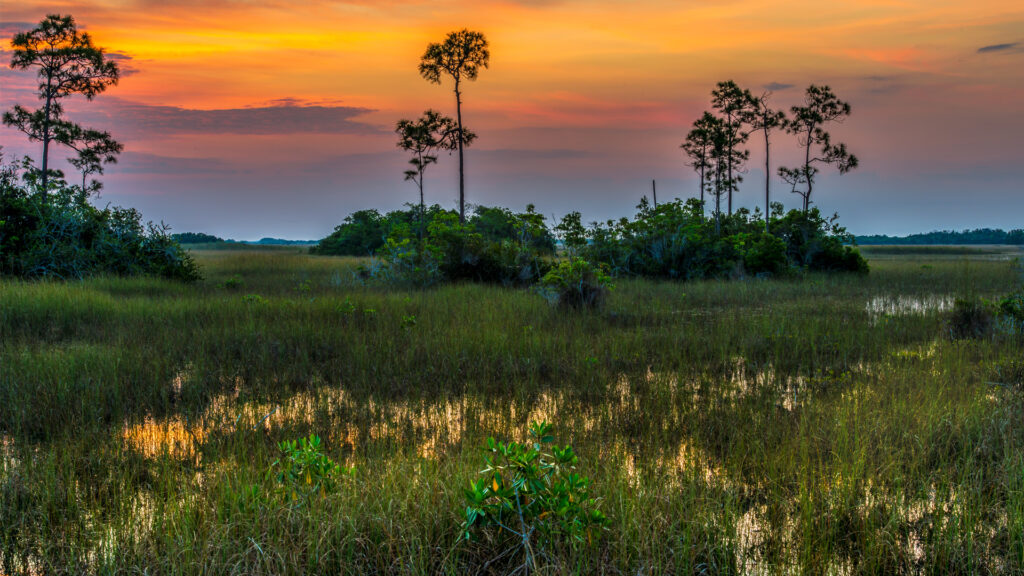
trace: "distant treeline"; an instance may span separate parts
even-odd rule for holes
[[[204,233],[188,232],[172,234],[172,238],[180,244],[223,243],[225,240],[216,236]]]
[[[254,242],[252,241],[238,241],[231,239],[224,239],[210,234],[193,232],[175,233],[171,236],[180,244],[207,244],[224,243],[258,245],[312,245],[317,243],[315,241],[299,240],[290,240],[266,237]]]
[[[978,229],[959,231],[935,231],[905,236],[871,235],[856,236],[856,242],[861,245],[990,245],[995,244],[1024,245],[1024,229],[1007,230],[983,228]]]

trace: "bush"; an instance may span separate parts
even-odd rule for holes
[[[951,339],[965,339],[986,337],[992,333],[994,322],[994,315],[990,306],[978,299],[957,299],[947,317],[946,324],[946,329]]]
[[[276,471],[275,478],[281,492],[297,505],[314,495],[323,495],[334,490],[342,476],[352,474],[353,469],[341,467],[321,451],[321,440],[316,434],[296,441],[283,441],[279,445],[282,456],[271,465]]]
[[[540,282],[541,293],[552,303],[564,308],[595,308],[600,306],[608,293],[613,287],[610,277],[599,267],[593,265],[581,258],[572,258],[561,262],[545,274]]]
[[[550,267],[539,255],[534,246],[535,235],[530,232],[530,224],[526,222],[518,224],[523,232],[515,236],[518,240],[487,241],[472,224],[460,223],[456,214],[443,213],[435,216],[428,227],[424,238],[418,239],[415,232],[409,225],[396,226],[378,252],[379,262],[363,271],[364,276],[380,279],[391,283],[406,284],[422,287],[445,281],[466,281],[499,284],[507,286],[525,286],[535,283]]]
[[[762,234],[752,239],[744,252],[743,259],[745,270],[752,274],[783,274],[788,268],[789,264],[786,254],[786,245],[782,240],[769,234]]]
[[[185,281],[195,281],[201,277],[193,258],[168,234],[167,226],[142,223],[141,216],[136,210],[113,207],[98,209],[88,202],[91,189],[68,185],[57,172],[50,178],[47,191],[40,190],[36,178],[38,172],[27,158],[20,166],[0,165],[0,274],[29,278],[78,279],[97,274],[134,275],[150,275]]]
[[[310,250],[311,254],[364,256],[375,255],[382,256],[381,251],[387,249],[387,238],[411,236],[417,240],[427,239],[429,229],[437,223],[451,224],[452,220],[458,221],[458,212],[445,210],[436,204],[422,209],[417,205],[407,205],[407,209],[392,211],[383,215],[375,210],[363,210],[352,213],[331,234]],[[544,222],[545,218],[530,205],[524,213],[515,213],[505,208],[478,206],[465,226],[479,236],[482,246],[486,246],[508,242],[527,246],[531,252],[551,255],[554,251],[554,238]]]
[[[589,479],[576,473],[578,458],[571,446],[555,446],[550,424],[540,421],[529,426],[532,442],[521,444],[516,442],[504,443],[488,438],[480,480],[472,481],[464,493],[467,504],[465,521],[462,526],[465,540],[483,532],[494,544],[509,545],[522,551],[525,560],[523,565],[528,572],[535,568],[536,556],[533,547],[567,542],[571,545],[593,541],[610,522],[599,508],[600,499],[591,496]]]

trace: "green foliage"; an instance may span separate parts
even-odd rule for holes
[[[463,524],[464,538],[470,539],[480,532],[487,532],[490,537],[500,543],[510,539],[523,549],[528,570],[534,567],[533,542],[543,545],[567,542],[573,545],[593,541],[610,522],[600,509],[600,499],[591,496],[590,479],[577,473],[578,457],[571,446],[560,447],[554,443],[550,424],[546,422],[533,422],[528,429],[533,441],[526,443],[500,442],[488,437],[484,460],[485,466],[479,479],[470,481],[468,488],[463,491],[466,502],[466,519]]]
[[[190,255],[168,234],[166,226],[142,223],[141,216],[136,210],[109,206],[101,210],[88,203],[89,191],[77,186],[69,186],[56,172],[50,180],[44,195],[32,162],[26,158],[20,166],[0,165],[0,274],[31,278],[79,279],[98,274],[109,274],[122,276],[149,275],[189,282],[200,278],[199,269]]]
[[[571,255],[576,255],[588,244],[587,231],[582,222],[581,212],[575,211],[564,216],[560,222],[554,227],[554,231],[559,237],[567,253]]]
[[[1003,298],[998,301],[997,306],[999,321],[1003,326],[1005,332],[1020,334],[1024,334],[1024,288]]]
[[[222,285],[225,289],[233,290],[238,289],[244,286],[244,280],[240,276],[236,274],[229,278],[224,281]]]
[[[258,294],[247,294],[242,297],[242,301],[247,304],[254,305],[265,305],[269,301],[262,296]]]
[[[843,271],[864,274],[868,272],[868,264],[855,248],[847,245],[853,238],[838,223],[838,214],[826,219],[816,207],[806,211],[792,210],[781,217],[773,220],[770,224],[772,234],[782,239],[787,244],[787,255],[792,262],[813,271]]]
[[[366,256],[372,254],[384,244],[384,239],[386,235],[383,218],[377,210],[361,210],[348,215],[342,224],[336,227],[333,233],[320,241],[318,245],[310,249],[310,254]]]
[[[836,218],[825,220],[815,208],[807,212],[793,210],[783,216],[780,205],[776,204],[769,227],[770,234],[764,233],[764,221],[759,211],[752,213],[742,208],[731,215],[714,218],[705,215],[699,201],[691,199],[685,203],[678,201],[660,204],[655,208],[642,202],[635,218],[596,224],[587,231],[588,243],[577,251],[588,261],[606,264],[614,275],[677,279],[732,277],[745,274],[766,275],[786,274],[789,270],[868,272],[868,266],[857,250],[843,244],[850,240],[844,229],[836,224]]]
[[[469,222],[485,241],[492,243],[511,241],[527,247],[539,254],[549,255],[555,252],[555,239],[545,222],[545,217],[536,212],[534,205],[530,204],[523,213],[516,213],[506,208],[498,207],[477,206]]]
[[[339,481],[343,476],[350,475],[355,471],[351,468],[342,467],[321,451],[321,439],[316,434],[309,437],[291,441],[283,441],[278,445],[282,456],[273,462],[272,467],[276,472],[274,476],[279,487],[279,491],[293,502],[299,504],[314,495],[322,495],[335,490]]]
[[[598,266],[593,265],[581,258],[571,258],[561,262],[545,274],[539,282],[540,291],[551,303],[564,308],[596,308],[600,306],[610,290],[614,288],[610,277]]]
[[[783,274],[790,267],[786,253],[786,243],[774,235],[766,234],[758,235],[750,235],[749,241],[745,242],[745,249],[743,253],[743,263],[746,271],[755,274]]]
[[[378,253],[379,262],[363,271],[363,275],[392,283],[424,287],[442,282],[467,281],[508,285],[529,285],[536,281],[547,269],[548,265],[540,256],[537,246],[553,245],[542,216],[529,209],[525,213],[515,214],[507,211],[509,237],[501,238],[502,232],[491,225],[507,216],[500,210],[483,209],[486,216],[483,226],[488,233],[497,235],[498,239],[489,239],[479,231],[475,219],[463,225],[455,212],[438,211],[431,216],[425,237],[420,239],[412,227],[406,224],[395,225]]]

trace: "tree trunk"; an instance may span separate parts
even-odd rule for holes
[[[769,130],[766,124],[764,128],[766,157],[765,162],[766,189],[765,190],[765,234],[769,233],[770,199],[770,181],[771,177],[770,164],[770,153]]]
[[[728,207],[729,215],[732,215],[732,191],[733,165],[732,167],[734,145],[733,138],[733,130],[731,118],[732,117],[731,113],[727,115],[727,126],[729,136],[727,154],[728,179],[727,183],[728,187]]]
[[[458,141],[459,165],[459,205],[460,223],[464,224],[466,220],[465,217],[465,193],[464,172],[463,129],[461,113],[461,98],[459,76],[455,77],[455,90],[457,105]]]
[[[720,222],[721,210],[722,183],[721,178],[721,168],[716,166],[716,191],[715,189],[716,203],[715,215],[716,223],[716,236],[721,234]]]
[[[44,112],[43,146],[42,161],[41,167],[42,171],[42,191],[44,200],[47,196],[48,176],[48,150],[50,139],[50,118],[53,96],[51,87],[52,81],[52,72],[48,71],[47,76],[46,96]]]
[[[810,156],[811,148],[813,144],[814,124],[811,124],[808,129],[807,142],[805,152],[805,168],[804,173],[807,186],[806,193],[804,196],[804,201],[803,210],[806,215],[809,211],[809,200],[812,192],[813,182],[813,177],[810,168],[811,161]]]
[[[705,205],[705,169],[706,149],[702,149],[702,155],[700,169],[700,180],[699,184],[700,190],[700,199],[702,211],[702,215]]]
[[[424,171],[425,167],[422,160],[422,153],[418,151],[417,154],[419,162],[417,166],[419,173],[419,181],[418,181],[420,196],[420,212],[419,217],[420,221],[419,230],[419,239],[422,241],[424,237],[425,221],[424,179]]]

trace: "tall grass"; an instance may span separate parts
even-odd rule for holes
[[[531,291],[464,285],[408,292],[359,282],[352,259],[315,258],[296,251],[196,252],[208,279],[196,287],[154,280],[103,278],[75,284],[0,282],[0,572],[55,573],[504,573],[511,565],[491,561],[501,550],[459,539],[463,488],[481,467],[479,447],[488,436],[521,440],[530,419],[553,420],[560,440],[574,445],[613,525],[598,542],[545,551],[547,573],[1019,573],[1024,567],[1024,406],[1016,390],[991,384],[995,367],[1021,354],[1019,340],[951,341],[943,337],[941,312],[927,307],[871,311],[872,300],[1004,295],[1018,280],[1009,262],[920,258],[875,261],[870,277],[820,276],[775,281],[670,283],[623,281],[600,312],[557,310]],[[323,436],[329,456],[357,470],[339,489],[299,507],[280,497],[269,473],[279,442],[311,433]]]

